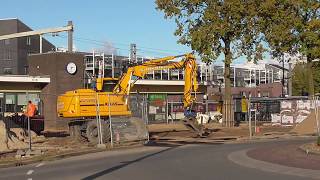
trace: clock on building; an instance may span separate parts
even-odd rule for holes
[[[66,69],[69,74],[74,75],[76,73],[77,69],[77,67],[75,63],[71,62],[67,64]]]

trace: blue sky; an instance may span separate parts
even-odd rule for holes
[[[130,43],[137,43],[137,52],[138,56],[145,56],[158,57],[181,54],[192,51],[189,47],[177,43],[178,37],[174,36],[176,25],[173,20],[165,19],[162,12],[156,10],[156,6],[154,0],[51,0],[1,0],[0,13],[0,18],[18,18],[34,30],[55,27],[65,26],[68,20],[72,20],[75,26],[74,37],[74,44],[78,51],[85,51],[90,52],[94,49],[99,50],[104,49],[105,42],[115,48],[118,54],[123,55],[129,55]],[[44,37],[58,47],[67,47],[67,40],[66,33],[60,33],[58,37],[53,37],[49,34]],[[245,61],[244,56],[234,61],[236,63],[241,63]],[[220,57],[220,61],[224,58]]]
[[[45,0],[1,0],[0,13],[0,18],[18,18],[35,30],[52,27],[58,27],[66,25],[68,20],[72,20],[75,27],[75,38],[74,42],[77,49],[83,51],[90,51],[93,49],[99,49],[103,48],[100,42],[88,41],[83,39],[90,39],[105,42],[111,42],[117,48],[118,54],[127,55],[130,43],[137,43],[138,55],[153,56],[162,56],[172,54],[180,54],[184,52],[188,52],[191,50],[186,46],[177,44],[177,38],[173,34],[176,26],[173,20],[168,20],[164,19],[163,14],[155,9],[155,4],[153,0],[75,0],[55,0],[51,1]],[[59,47],[66,46],[67,42],[66,37],[66,33],[60,33],[60,37],[53,37],[49,35],[44,36]]]

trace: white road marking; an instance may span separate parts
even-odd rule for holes
[[[28,178],[27,180],[32,180],[32,178]]]
[[[31,175],[34,171],[35,170],[29,170],[27,173],[27,175]]]
[[[43,163],[40,163],[34,167],[39,167],[45,164]]]

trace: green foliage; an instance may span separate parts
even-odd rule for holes
[[[259,24],[264,35],[265,41],[267,41],[272,53],[273,57],[282,57],[284,53],[294,54],[299,53],[309,58],[308,61],[320,57],[320,36],[319,32],[320,22],[319,18],[320,2],[317,0],[262,0],[258,8]]]
[[[174,18],[177,25],[175,35],[180,37],[179,43],[186,44],[188,45],[200,55],[204,61],[213,61],[221,54],[231,53],[230,59],[226,57],[225,59],[225,63],[230,64],[233,59],[242,55],[247,55],[250,61],[252,59],[256,61],[262,59],[263,47],[261,43],[261,38],[260,33],[255,26],[256,7],[253,0],[244,1],[236,0],[219,1],[209,0],[156,0],[157,8],[165,13],[165,18]]]
[[[308,66],[305,67],[310,70],[307,74],[307,78],[305,82],[308,82],[308,91],[310,96],[314,96],[314,74],[312,73],[311,62],[313,59],[320,58],[320,36],[319,32],[320,22],[320,4],[319,0],[261,0],[261,5],[259,6],[258,17],[260,26],[265,38],[265,40],[268,44],[274,57],[281,59],[285,53],[302,55],[307,58]]]
[[[258,60],[262,59],[262,54],[264,50],[262,43],[261,33],[257,27],[257,17],[256,0],[190,0],[156,0],[157,8],[158,9],[164,12],[166,18],[173,18],[178,26],[174,34],[179,37],[179,43],[188,45],[199,54],[204,62],[210,62],[217,59],[222,54],[224,55],[225,71],[224,70],[225,90],[225,100],[230,101],[231,99],[230,65],[235,58],[244,55],[248,56],[248,60],[258,61]]]
[[[320,33],[319,29],[320,25],[320,4],[319,0],[156,0],[157,8],[164,12],[166,18],[173,18],[178,26],[174,34],[179,37],[179,43],[188,45],[200,55],[203,61],[208,62],[215,60],[223,53],[225,57],[225,94],[230,93],[230,65],[233,59],[242,55],[246,55],[249,60],[257,61],[263,58],[262,54],[265,50],[263,43],[267,44],[270,51],[273,56],[278,58],[283,57],[284,53],[294,54],[298,53],[307,57],[309,71],[306,72],[298,70],[301,75],[297,75],[296,80],[297,89],[304,88],[307,82],[309,94],[314,94],[314,80],[318,83],[320,79],[318,73],[313,73],[310,61],[316,58],[320,58]]]
[[[305,63],[300,63],[295,66],[292,72],[292,82],[293,90],[292,92],[294,96],[300,96],[304,93],[302,92],[309,93],[310,95],[309,86],[309,74],[307,73],[311,72],[313,76],[314,86],[315,84],[314,89],[315,93],[320,93],[320,63],[318,62],[314,62],[311,70],[307,68],[307,64]]]

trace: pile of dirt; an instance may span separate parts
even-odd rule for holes
[[[4,122],[0,120],[0,152],[6,152],[11,150],[22,149],[27,148],[28,147],[26,141],[25,143],[26,138],[26,134],[22,134],[22,131],[24,131],[20,128],[13,128],[13,131],[9,130]]]
[[[0,121],[0,152],[8,151],[9,150],[8,143],[8,135],[6,127],[3,121]]]
[[[311,111],[311,112],[307,118],[300,123],[296,125],[296,127],[290,132],[296,133],[302,135],[306,135],[315,134],[317,131],[317,126],[315,114],[315,111]],[[320,111],[318,112],[320,113]],[[320,116],[320,114],[318,115]]]

